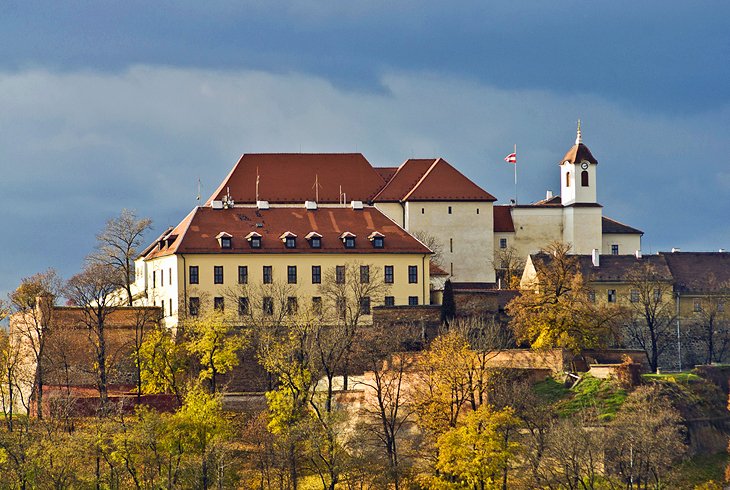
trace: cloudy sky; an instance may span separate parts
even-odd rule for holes
[[[502,160],[517,143],[519,163],[518,201],[525,203],[543,198],[547,189],[559,190],[557,162],[574,141],[576,120],[582,119],[584,140],[599,161],[599,199],[606,215],[646,231],[642,244],[646,253],[678,247],[684,250],[730,249],[730,5],[727,1],[488,1],[218,1],[4,1],[0,3],[0,246],[0,295],[14,288],[22,277],[55,266],[65,278],[78,271],[105,221],[127,207],[154,220],[156,232],[179,221],[194,206],[199,178],[206,198],[244,152],[362,152],[374,166],[396,166],[408,157],[443,157],[505,204],[514,194],[512,167]]]

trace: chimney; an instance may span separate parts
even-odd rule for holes
[[[593,266],[597,268],[598,267],[600,266],[600,257],[598,249],[593,249],[592,252],[592,262]]]
[[[681,251],[681,249],[679,248],[674,248],[674,246],[671,250],[672,253],[677,253]]]
[[[642,257],[642,255],[641,250],[636,250],[635,253],[635,255],[637,259],[641,259]]]
[[[547,190],[546,193],[546,200],[549,200],[553,198],[553,191],[551,190]]]

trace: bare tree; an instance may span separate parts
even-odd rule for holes
[[[115,274],[116,286],[125,290],[127,295],[128,306],[133,306],[133,294],[130,286],[135,280],[134,261],[138,254],[138,249],[141,245],[145,232],[150,229],[152,222],[150,218],[137,218],[134,211],[123,209],[118,217],[112,218],[107,221],[105,227],[96,237],[97,241],[96,250],[87,259],[92,263],[110,266],[119,272]]]
[[[412,235],[420,241],[434,253],[431,256],[430,261],[438,266],[443,268],[443,244],[434,236],[426,231],[420,230],[412,233]]]
[[[46,367],[46,349],[48,336],[53,329],[55,300],[59,294],[61,281],[54,269],[48,269],[47,271],[22,279],[21,283],[15,291],[10,294],[10,303],[15,313],[11,320],[11,330],[21,337],[25,346],[29,348],[35,368],[32,393],[36,404],[36,415],[40,420],[43,416],[42,408],[43,402],[43,391]]]
[[[519,282],[525,267],[525,257],[521,256],[513,247],[509,247],[502,249],[502,248],[495,250],[493,261],[493,266],[497,274],[497,279],[501,281],[502,287],[516,289],[519,287]]]
[[[627,282],[631,290],[628,301],[624,301],[623,307],[626,330],[630,341],[645,351],[652,371],[656,371],[659,364],[660,357],[671,341],[672,336],[671,327],[675,319],[675,307],[673,299],[673,287],[670,280],[661,276],[655,266],[649,263],[645,263],[629,272]]]
[[[698,343],[704,347],[704,363],[720,362],[724,360],[730,346],[730,281],[719,282],[713,274],[708,279],[709,290],[695,300],[693,316],[694,331],[692,336]]]
[[[120,282],[119,270],[107,264],[90,263],[85,266],[82,272],[72,277],[67,283],[65,289],[65,294],[72,304],[79,307],[81,312],[81,321],[87,332],[89,340],[94,352],[97,384],[102,407],[106,406],[107,400],[108,378],[107,323],[109,316],[118,308],[117,299],[115,293]]]

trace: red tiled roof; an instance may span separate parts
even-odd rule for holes
[[[429,266],[430,272],[430,276],[447,276],[450,274],[442,268],[437,264],[435,262],[431,261]]]
[[[493,208],[493,224],[494,232],[514,232],[515,230],[511,212],[511,207],[506,205],[495,205]]]
[[[434,163],[436,159],[409,159],[396,169],[395,173],[388,181],[384,188],[375,196],[374,200],[378,202],[400,202],[410,192]]]
[[[593,156],[587,146],[582,143],[580,143],[571,147],[559,163],[560,164],[566,161],[573,163],[579,163],[585,160],[596,165],[598,162]]]
[[[482,189],[448,163],[445,159],[437,158],[413,189],[402,200],[415,201],[496,201],[495,197]]]
[[[353,210],[346,207],[320,208],[315,211],[307,211],[303,207],[275,207],[264,211],[252,207],[223,209],[218,210],[207,207],[197,207],[169,234],[178,236],[171,244],[153,248],[146,254],[147,259],[179,253],[263,254],[278,253],[357,253],[412,253],[427,254],[431,251],[375,208],[367,206],[362,210]],[[233,235],[232,249],[221,249],[215,237],[222,229]],[[384,248],[377,250],[367,238],[375,230],[385,235]],[[296,249],[287,249],[280,237],[286,230],[297,235]],[[321,248],[317,249],[311,248],[304,237],[313,231],[322,235]],[[261,249],[253,249],[245,238],[252,231],[262,235]],[[346,249],[340,237],[346,231],[357,236],[354,249]]]
[[[607,234],[639,234],[643,235],[644,232],[607,217],[603,216],[602,219],[602,233]]]
[[[348,202],[354,200],[369,201],[383,186],[385,182],[383,178],[369,163],[361,153],[350,154],[244,154],[218,188],[207,201],[206,206],[213,200],[220,200],[230,188],[230,196],[237,203],[254,203],[256,199],[256,184],[258,175],[258,199],[276,203],[302,203],[306,200],[315,200],[315,178],[319,185],[319,203],[340,203],[340,191],[345,194]]]
[[[374,167],[374,169],[383,179],[387,183],[394,175],[397,171],[399,167]]]
[[[730,252],[660,252],[661,256],[665,259],[673,275],[675,282],[675,290],[685,293],[698,293],[721,290],[730,293]]]

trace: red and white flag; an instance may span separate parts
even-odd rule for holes
[[[515,152],[513,152],[506,156],[504,159],[507,163],[516,164],[517,161]]]

